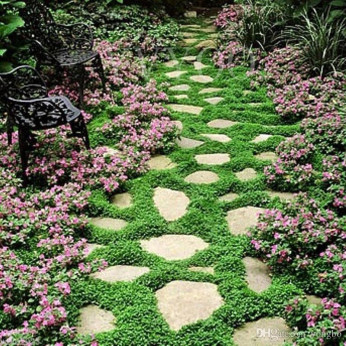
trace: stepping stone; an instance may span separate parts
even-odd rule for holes
[[[230,157],[229,154],[219,153],[217,154],[206,154],[196,155],[195,158],[197,162],[197,163],[201,164],[212,165],[221,165],[226,163],[230,161]]]
[[[154,196],[154,203],[158,210],[161,216],[167,221],[174,221],[182,217],[186,214],[188,206],[190,202],[189,198],[182,192],[164,188],[159,187],[155,189]]]
[[[177,99],[188,99],[188,95],[184,94],[180,95],[175,95],[174,98]]]
[[[203,49],[210,49],[214,50],[217,49],[217,46],[215,41],[213,40],[206,40],[204,41],[203,41],[196,45],[195,48],[200,49],[200,50]]]
[[[158,290],[155,294],[158,301],[158,307],[164,318],[172,330],[178,331],[184,326],[210,317],[214,311],[221,307],[224,303],[222,298],[218,292],[217,287],[215,284],[203,282],[179,281],[172,281],[162,288]]]
[[[187,176],[184,180],[184,181],[188,183],[201,184],[210,184],[218,181],[219,179],[218,175],[216,173],[208,171],[197,171]]]
[[[265,152],[261,153],[257,155],[255,155],[256,158],[260,160],[267,160],[273,162],[275,162],[278,158],[278,156],[273,152]]]
[[[191,235],[182,235],[168,234],[156,238],[152,238],[148,240],[141,240],[140,243],[142,248],[147,251],[163,258],[167,260],[182,260],[190,258],[194,255],[199,251],[206,249],[209,245],[202,239],[198,237]]]
[[[244,181],[246,181],[251,180],[256,178],[257,174],[257,173],[254,169],[250,168],[247,168],[242,171],[235,173],[235,174],[239,180]]]
[[[169,78],[178,78],[182,75],[188,72],[186,71],[174,71],[172,72],[166,73],[165,75]]]
[[[184,25],[181,25],[181,28],[200,28],[200,25],[192,24],[188,24]]]
[[[181,133],[183,129],[183,125],[181,121],[177,120],[176,121],[172,121],[173,124],[177,127],[180,132]]]
[[[173,104],[169,104],[169,106],[173,111],[187,113],[195,115],[199,115],[202,112],[203,108],[204,107],[201,107],[189,105]]]
[[[201,90],[200,89],[199,94],[201,94],[212,93],[221,91],[224,89],[220,88],[205,88]]]
[[[249,207],[244,207],[237,209],[229,211],[226,218],[230,230],[233,235],[246,235],[249,227],[256,226],[259,218],[259,214],[264,212],[265,209],[256,207],[248,206]]]
[[[225,99],[221,97],[213,97],[211,98],[207,98],[203,100],[207,102],[210,104],[215,105],[219,103]]]
[[[234,200],[239,197],[239,195],[235,193],[229,193],[225,195],[224,195],[219,198],[220,201],[232,202]]]
[[[216,120],[210,121],[207,125],[208,127],[221,129],[226,128],[233,126],[237,124],[238,123],[233,121],[221,119],[214,119]]]
[[[252,107],[258,107],[262,105],[262,103],[258,102],[254,103],[248,103],[248,105],[250,105]]]
[[[190,90],[190,86],[186,84],[180,84],[182,85],[178,85],[170,87],[169,90],[174,91],[186,91]]]
[[[214,268],[212,267],[203,267],[193,266],[188,268],[191,271],[196,272],[200,272],[208,274],[214,275]]]
[[[185,149],[193,149],[202,145],[204,142],[197,140],[192,139],[184,137],[181,137],[177,139],[176,142],[179,147]]]
[[[131,195],[127,192],[124,193],[118,194],[117,194],[112,197],[111,202],[113,204],[118,207],[118,208],[123,209],[130,207],[132,204],[132,199]]]
[[[292,201],[294,198],[295,194],[293,193],[287,192],[269,191],[268,192],[269,196],[273,198],[275,197],[279,197],[281,200]]]
[[[250,90],[244,90],[243,93],[244,96],[251,94],[253,92]]]
[[[116,219],[105,217],[106,218],[99,217],[97,218],[92,218],[90,222],[93,225],[97,227],[112,231],[118,231],[126,227],[128,223],[125,221],[121,219]]]
[[[177,166],[176,163],[172,162],[167,156],[163,155],[155,155],[157,156],[153,156],[148,162],[148,165],[150,170],[162,170],[171,169]]]
[[[178,60],[171,60],[166,62],[165,61],[164,65],[169,68],[171,68],[176,66],[180,63],[179,62]]]
[[[186,56],[182,58],[183,61],[188,62],[193,62],[197,60],[197,56]]]
[[[199,39],[191,38],[185,38],[184,40],[183,38],[183,43],[186,45],[191,45],[197,42],[198,40]]]
[[[254,139],[250,142],[257,143],[259,143],[267,140],[271,137],[273,136],[271,135],[265,134],[261,134],[259,135]]]
[[[187,18],[197,18],[197,11],[188,11],[184,13],[184,17]]]
[[[226,143],[232,140],[226,135],[220,134],[202,134],[202,136],[209,138],[211,140],[216,141],[222,143]]]
[[[248,287],[255,292],[260,293],[268,289],[272,281],[269,275],[269,270],[266,264],[256,258],[246,257],[243,260],[246,271],[246,276],[245,278],[248,284]]]
[[[84,252],[85,257],[86,257],[91,254],[95,249],[96,251],[96,249],[104,247],[104,246],[99,244],[93,243],[86,243],[86,244]]]
[[[208,67],[210,66],[204,64],[200,62],[194,62],[194,66],[195,70],[201,70]]]
[[[218,38],[219,34],[215,33],[213,33],[209,35],[209,38]]]
[[[307,300],[309,304],[314,305],[322,305],[321,301],[322,299],[322,298],[315,295],[306,295]]]
[[[216,31],[216,27],[208,27],[210,28],[199,29],[198,31],[205,33],[214,33]]]
[[[184,32],[182,33],[184,38],[191,38],[196,36],[197,35],[199,34],[195,32]]]
[[[93,334],[110,331],[114,329],[116,320],[114,316],[111,312],[104,310],[95,305],[89,305],[84,307],[80,310],[79,325],[77,328],[77,333],[81,335],[88,335]]]
[[[195,76],[191,76],[190,78],[192,81],[200,83],[205,84],[213,82],[213,78],[209,76],[203,75],[199,75]]]
[[[93,278],[102,280],[110,283],[121,282],[130,282],[143,275],[149,272],[151,270],[147,267],[142,267],[122,265],[118,265],[109,267],[104,270],[89,275]]]
[[[263,318],[253,322],[249,322],[240,327],[236,329],[234,333],[233,338],[234,343],[238,346],[248,346],[252,345],[255,346],[281,346],[288,342],[292,342],[292,331],[287,325],[284,319],[276,317],[274,318]]]

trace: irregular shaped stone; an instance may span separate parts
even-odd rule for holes
[[[127,192],[119,194],[117,194],[112,197],[111,202],[113,204],[119,208],[122,209],[130,207],[132,204],[132,199],[131,195]]]
[[[188,268],[190,269],[188,270],[195,272],[200,272],[208,274],[214,275],[214,268],[212,267],[205,267],[193,266]]]
[[[215,105],[219,103],[225,99],[221,97],[213,97],[211,98],[207,98],[203,100],[207,102],[210,104]]]
[[[200,28],[200,25],[194,24],[184,24],[186,25],[181,25],[181,28]]]
[[[204,154],[196,155],[195,157],[196,161],[200,164],[215,165],[221,165],[230,161],[230,157],[229,154],[222,153],[219,153],[215,154]]]
[[[213,128],[217,128],[221,129],[226,128],[233,126],[237,124],[238,123],[233,121],[221,119],[216,119],[212,121],[210,121],[207,125],[207,126]]]
[[[211,40],[207,40],[200,42],[197,46],[196,44],[195,48],[200,49],[209,49],[213,50],[217,49],[217,46],[215,41],[210,39]]]
[[[269,196],[272,197],[278,197],[282,200],[290,201],[294,199],[294,193],[287,192],[269,191],[268,192]]]
[[[187,38],[183,40],[184,44],[187,45],[191,45],[197,42],[198,40],[194,38]]]
[[[171,68],[176,66],[180,63],[179,62],[178,60],[171,60],[166,62],[165,61],[164,65],[169,68]]]
[[[184,17],[187,18],[196,18],[197,16],[197,12],[195,11],[188,11],[184,13]]]
[[[158,301],[158,308],[169,325],[172,330],[179,331],[183,326],[197,322],[197,321],[206,319],[212,315],[212,313],[224,304],[223,300],[217,290],[217,286],[215,284],[203,282],[177,281],[172,281],[162,288],[158,290],[155,294]]]
[[[91,224],[100,228],[101,228],[113,231],[118,231],[122,229],[127,226],[127,222],[121,219],[117,219],[105,217],[104,218],[100,217],[96,218],[92,218],[90,222]]]
[[[244,207],[237,209],[229,211],[226,218],[228,225],[230,230],[233,235],[246,235],[249,227],[255,226],[258,222],[259,214],[264,212],[263,208],[248,206],[249,207]]]
[[[174,98],[179,99],[188,99],[188,95],[184,94],[180,95],[175,95]]]
[[[210,66],[204,64],[200,62],[194,62],[194,66],[195,70],[201,70],[208,67]]]
[[[183,125],[181,121],[177,120],[176,121],[172,121],[173,124],[177,127],[180,132],[181,133],[183,129]]]
[[[245,324],[241,327],[235,330],[233,337],[234,343],[238,346],[248,346],[252,345],[257,346],[282,346],[286,342],[291,342],[293,341],[290,335],[292,334],[290,329],[287,325],[284,319],[275,317],[277,318],[263,318],[253,322],[249,322]],[[278,336],[278,331],[280,333]]]
[[[219,200],[222,201],[232,202],[234,200],[239,197],[239,195],[235,193],[230,193],[226,194],[220,197]]]
[[[309,304],[314,305],[322,305],[321,300],[322,302],[322,298],[315,295],[306,295],[306,297],[308,301]]]
[[[142,248],[147,251],[163,258],[167,260],[183,260],[191,257],[199,251],[206,249],[209,245],[202,239],[198,237],[191,235],[178,235],[173,234],[169,235],[163,235],[156,238],[152,238],[148,240],[141,240],[140,243]]]
[[[216,173],[208,171],[197,171],[187,176],[184,180],[184,181],[188,183],[201,184],[210,184],[218,181],[219,179],[218,175]]]
[[[262,105],[262,103],[258,102],[251,102],[253,103],[248,103],[248,105],[250,105],[252,107],[258,107]]]
[[[216,27],[207,27],[209,28],[204,28],[197,30],[204,33],[214,33],[216,31]]]
[[[259,143],[267,140],[271,137],[273,136],[271,135],[265,134],[261,134],[259,135],[254,139],[250,142],[257,143]]]
[[[84,253],[85,257],[87,257],[89,255],[95,250],[99,248],[105,247],[104,246],[99,244],[93,243],[86,243],[86,245]]]
[[[214,141],[216,141],[222,143],[226,143],[232,140],[226,135],[220,134],[202,134],[202,136],[206,137]]]
[[[178,78],[182,75],[188,72],[186,71],[174,71],[166,73],[166,76],[169,78]]]
[[[149,169],[152,170],[160,170],[171,169],[177,166],[176,165],[176,164],[170,160],[171,159],[164,155],[155,155],[148,161]]]
[[[253,92],[250,90],[244,90],[243,93],[244,96],[251,94]]]
[[[151,270],[147,267],[142,267],[122,265],[117,265],[115,266],[111,266],[101,271],[89,275],[93,278],[102,280],[111,283],[123,281],[126,282],[130,282],[143,275],[149,272]]]
[[[218,38],[219,35],[217,33],[213,33],[209,35],[209,38],[213,38],[211,39],[215,38],[213,39]]]
[[[278,156],[273,152],[265,152],[261,153],[257,155],[255,155],[256,158],[260,160],[267,160],[273,162],[275,162],[278,158]]]
[[[182,217],[186,214],[188,206],[190,202],[189,198],[182,192],[164,188],[159,187],[155,189],[154,196],[154,204],[158,209],[161,216],[167,221],[174,221]]]
[[[81,335],[88,335],[93,334],[110,331],[114,329],[116,320],[114,316],[111,312],[104,310],[95,305],[89,305],[84,307],[80,311],[79,324],[77,327],[77,333]]]
[[[183,61],[188,62],[193,62],[197,60],[197,56],[186,56],[182,58]]]
[[[252,180],[252,179],[256,178],[257,174],[257,173],[254,169],[250,168],[247,168],[239,172],[235,173],[235,174],[239,180],[244,181]]]
[[[179,137],[181,138],[177,138],[176,142],[180,148],[187,149],[193,149],[202,145],[204,142],[197,140],[192,139],[184,137]]]
[[[213,78],[209,76],[203,75],[199,75],[195,76],[191,76],[190,78],[192,81],[200,83],[205,84],[213,82]]]
[[[169,107],[173,110],[177,112],[189,113],[190,114],[198,115],[202,112],[203,108],[203,107],[194,106],[190,105],[173,104],[169,104]]]
[[[212,93],[221,91],[224,89],[220,88],[205,88],[201,90],[200,89],[199,94],[201,94]]]
[[[196,36],[197,35],[199,34],[195,32],[183,32],[182,34],[184,38],[191,38]]]
[[[178,85],[170,87],[169,90],[174,91],[186,91],[190,90],[190,86],[186,84],[180,84],[182,85]]]
[[[255,258],[249,257],[244,257],[243,261],[246,271],[246,276],[245,278],[247,282],[250,289],[258,293],[260,293],[268,289],[272,281],[269,275],[269,270],[266,264],[259,260]]]

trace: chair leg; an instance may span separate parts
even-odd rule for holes
[[[95,67],[101,79],[104,93],[106,93],[106,84],[107,80],[106,79],[104,70],[102,60],[100,56],[98,56],[95,60]]]
[[[70,126],[72,131],[72,135],[76,137],[78,137],[82,139],[85,145],[88,150],[90,149],[90,143],[89,139],[88,132],[84,119],[82,115],[80,115],[77,119],[70,123]]]
[[[23,183],[24,187],[27,186],[28,182],[28,178],[26,172],[26,170],[28,166],[28,161],[29,153],[28,155],[27,136],[28,135],[27,131],[22,128],[18,129],[19,142],[20,154],[21,158],[22,172]]]
[[[13,128],[13,124],[12,119],[10,115],[8,115],[6,123],[7,129],[7,134],[8,144],[9,146],[12,145],[12,135],[14,131]]]
[[[84,103],[84,91],[85,77],[86,73],[85,68],[84,66],[80,66],[78,69],[78,74],[79,82],[78,80],[79,86],[79,107],[83,107]]]

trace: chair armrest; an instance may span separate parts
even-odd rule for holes
[[[93,32],[90,26],[84,23],[77,23],[75,24],[64,25],[62,24],[56,24],[58,31],[66,46],[73,49],[84,49],[91,50],[93,47],[93,40],[94,42]]]

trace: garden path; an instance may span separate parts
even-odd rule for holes
[[[172,117],[182,132],[175,151],[168,156],[157,155],[150,161],[150,171],[144,176],[126,183],[126,191],[113,197],[111,201],[106,201],[102,195],[94,197],[102,218],[92,219],[93,228],[89,238],[90,258],[105,258],[110,265],[107,269],[94,275],[89,281],[80,283],[79,291],[85,306],[79,308],[79,333],[96,333],[101,345],[127,345],[130,339],[132,345],[156,344],[161,345],[232,345],[232,340],[238,345],[282,345],[289,337],[270,340],[257,331],[264,328],[277,329],[283,333],[290,330],[280,316],[287,300],[297,294],[297,288],[284,278],[270,276],[267,266],[252,256],[246,235],[249,227],[255,225],[259,215],[268,205],[293,198],[291,194],[267,190],[262,168],[275,158],[274,148],[285,138],[294,134],[297,127],[282,124],[264,90],[251,91],[245,68],[237,68],[231,71],[220,71],[213,66],[211,50],[215,45],[215,29],[208,20],[192,20],[183,26],[183,41],[176,49],[171,61],[162,64],[152,71],[152,77],[161,82],[171,82],[168,90]]]

